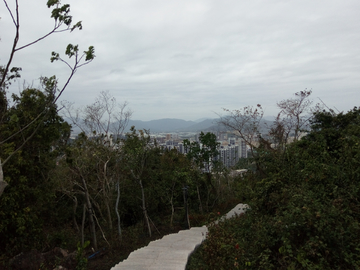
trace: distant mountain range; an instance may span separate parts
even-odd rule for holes
[[[183,132],[212,132],[216,131],[227,130],[222,126],[216,123],[220,119],[202,119],[199,121],[188,121],[180,119],[174,119],[167,118],[161,119],[148,121],[134,120],[130,120],[125,131],[126,132],[130,131],[131,126],[135,126],[136,131],[137,130],[145,129],[150,131],[150,133],[160,133]],[[262,131],[265,127],[265,123],[269,126],[273,122],[268,120],[263,120],[261,127]],[[80,133],[79,129],[73,126],[73,133],[76,134]]]
[[[130,120],[126,130],[129,130],[133,125],[137,130],[142,129],[149,129],[151,133],[182,132],[201,132],[201,131],[205,132],[226,130],[227,129],[218,124],[219,119],[206,119],[198,122],[194,121],[187,121],[180,119],[173,119],[165,118],[167,119],[162,119],[147,121],[134,120]],[[273,121],[263,119],[260,126],[260,132],[264,132],[267,127],[271,126]]]
[[[137,130],[142,129],[149,129],[151,133],[172,132],[191,132],[204,131],[216,125],[216,119],[209,119],[203,120],[199,122],[191,121],[187,121],[180,119],[174,119],[166,118],[164,119],[153,120],[149,121],[131,120],[129,122],[127,129],[131,129],[129,128],[134,125]]]

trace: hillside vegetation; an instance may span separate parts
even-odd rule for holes
[[[256,171],[249,173],[238,185],[238,198],[244,203],[249,204],[250,208],[245,215],[211,226],[208,238],[191,259],[187,269],[360,269],[360,229],[359,225],[360,209],[360,109],[355,108],[347,113],[335,114],[332,110],[316,112],[310,122],[310,130],[304,138],[285,146],[270,149],[265,141],[256,150],[253,160],[258,166]]]
[[[234,182],[223,167],[218,166],[209,177],[193,159],[174,150],[162,150],[150,137],[148,131],[131,128],[130,133],[122,134],[131,113],[125,110],[125,105],[117,112],[117,102],[106,93],[102,93],[96,103],[86,106],[79,118],[73,117],[73,124],[81,127],[83,131],[75,140],[69,140],[71,127],[61,117],[55,104],[48,108],[48,100],[52,98],[52,92],[45,86],[45,91],[31,88],[24,89],[19,96],[12,96],[18,103],[3,112],[0,133],[0,138],[3,142],[0,146],[0,159],[12,155],[8,162],[4,164],[1,182],[6,184],[0,197],[0,269],[54,269],[58,264],[71,269],[85,269],[88,257],[89,269],[107,269],[127,257],[130,252],[165,234],[203,224],[207,219],[207,213],[236,204]],[[61,248],[73,254],[65,257],[60,254],[50,260],[46,259],[49,253],[57,251]],[[32,119],[37,119],[35,125],[16,133],[17,129],[27,124]],[[23,260],[11,258],[20,253],[27,254]],[[36,118],[43,110],[48,110],[46,117]],[[23,139],[32,136],[23,146]],[[116,117],[122,121],[112,121]],[[22,144],[21,150],[15,151]],[[202,154],[197,158],[203,160]],[[16,266],[23,264],[25,268]]]

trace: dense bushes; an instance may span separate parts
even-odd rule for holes
[[[15,105],[4,113],[1,124],[0,139],[3,143],[0,146],[0,155],[3,160],[11,155],[11,161],[4,164],[4,179],[9,185],[0,198],[0,250],[3,254],[17,252],[23,249],[40,248],[44,237],[42,233],[42,226],[53,213],[52,205],[55,193],[53,184],[50,180],[50,171],[55,167],[58,151],[61,146],[60,140],[70,134],[70,128],[57,113],[57,109],[55,105],[45,108],[53,98],[51,90],[46,87],[45,91],[34,89],[25,89],[19,96],[13,95]],[[31,120],[35,121],[33,125],[19,133],[15,131],[26,126]],[[25,144],[19,152],[14,151]],[[42,116],[37,119],[38,114]]]
[[[360,269],[360,228],[359,224],[360,210],[360,110],[356,108],[346,114],[335,115],[331,112],[322,112],[314,115],[311,132],[301,140],[288,146],[285,152],[259,150],[257,158],[263,169],[262,173],[251,174],[241,184],[243,202],[249,204],[251,208],[244,216],[211,227],[208,239],[199,251],[200,255],[193,259],[188,269],[332,269]]]
[[[132,242],[138,249],[141,241],[146,242],[172,230],[185,229],[185,216],[183,187],[187,187],[187,199],[191,225],[201,225],[204,221],[204,213],[213,209],[233,198],[233,188],[235,183],[224,174],[218,172],[210,179],[184,155],[174,150],[163,150],[156,145],[145,132],[134,130],[112,144],[104,134],[89,138],[83,133],[71,142],[67,140],[71,129],[57,113],[56,106],[48,118],[39,120],[39,130],[21,151],[17,152],[4,167],[4,176],[9,185],[0,198],[0,249],[3,253],[0,257],[0,267],[7,264],[10,258],[19,253],[35,249],[42,253],[56,247],[74,250],[79,242],[82,247],[87,240],[91,240],[89,247],[98,250],[105,247],[129,246],[128,242]],[[24,119],[24,114],[33,117],[30,113],[36,114],[35,107],[41,110],[47,97],[43,92],[36,90],[29,90],[24,92],[13,112],[20,119]],[[23,132],[5,144],[1,145],[3,151],[22,143],[21,135],[28,135]],[[6,137],[6,131],[18,122],[9,120],[1,131],[0,136]],[[33,111],[23,109],[24,104],[33,107]],[[118,254],[119,260],[126,254]],[[148,237],[153,231],[153,238]],[[32,130],[26,130],[31,134]]]

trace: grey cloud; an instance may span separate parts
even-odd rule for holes
[[[295,92],[308,88],[313,88],[315,98],[319,95],[330,106],[336,106],[343,110],[351,109],[358,98],[357,90],[360,82],[360,36],[357,31],[360,27],[360,3],[356,0],[332,1],[318,0],[271,1],[261,0],[245,1],[185,0],[123,1],[107,0],[101,1],[69,0],[75,20],[83,20],[84,30],[72,34],[56,35],[17,56],[14,64],[24,67],[23,78],[31,81],[40,75],[57,74],[62,82],[68,73],[67,68],[57,63],[52,65],[48,61],[51,50],[63,52],[67,42],[79,43],[83,46],[95,45],[97,57],[94,62],[78,71],[63,98],[73,100],[80,105],[91,103],[101,90],[109,90],[119,101],[127,100],[134,111],[134,118],[145,120],[168,117],[185,118],[189,120],[208,116],[224,107],[234,108],[260,103],[267,107],[267,113],[276,114],[276,101],[289,97]],[[21,10],[24,24],[22,42],[47,31],[52,26],[48,11],[41,0],[34,0],[32,4],[25,2]],[[5,25],[1,35],[0,58],[1,64],[5,61],[9,45],[12,39],[10,19],[2,15],[0,26]],[[31,16],[36,11],[36,18]]]

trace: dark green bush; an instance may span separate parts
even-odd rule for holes
[[[266,173],[253,174],[241,184],[243,190],[241,195],[252,208],[245,215],[210,227],[209,237],[199,251],[197,259],[190,261],[188,269],[360,269],[360,228],[359,224],[360,210],[360,111],[356,108],[347,114],[334,115],[326,112],[316,114],[312,123],[312,130],[305,138],[289,146],[285,152],[259,152],[258,160]]]

